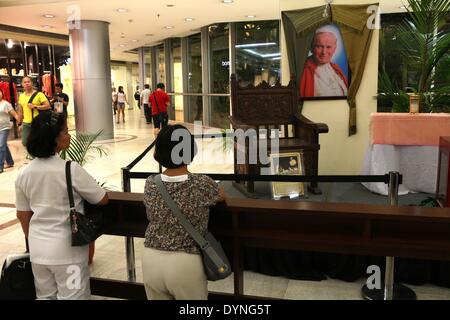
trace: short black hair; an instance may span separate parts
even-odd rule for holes
[[[162,83],[158,83],[156,86],[157,89],[164,89],[165,87],[166,86]]]
[[[154,159],[162,166],[169,169],[173,169],[181,167],[184,165],[189,165],[193,160],[197,152],[197,147],[193,136],[186,127],[179,124],[174,125],[168,125],[162,128],[157,137],[155,147]],[[172,152],[177,145],[180,150],[176,155],[178,159],[172,159]]]
[[[144,87],[145,89],[149,89],[150,88],[149,84],[145,84]]]
[[[32,157],[43,158],[48,158],[54,155],[57,145],[56,139],[64,128],[66,123],[66,118],[62,113],[48,112],[40,112],[38,116],[33,119],[29,135],[26,144],[27,151]]]
[[[55,86],[60,88],[63,89],[64,87],[62,83],[57,83]]]

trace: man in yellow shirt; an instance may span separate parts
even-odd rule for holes
[[[33,87],[31,78],[25,76],[22,80],[22,85],[25,91],[20,95],[19,100],[19,104],[20,108],[19,113],[23,120],[22,125],[22,143],[25,147],[31,126],[32,120],[38,115],[40,111],[50,110],[51,108],[48,100],[45,95],[41,92],[36,92]],[[32,101],[29,100],[33,97]]]

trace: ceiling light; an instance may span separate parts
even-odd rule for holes
[[[245,17],[250,18],[254,18],[257,16],[253,15],[248,15]]]
[[[118,45],[121,47],[125,47],[125,45],[123,44]]]
[[[167,29],[171,29],[175,27],[171,26],[166,26],[163,28]]]
[[[221,1],[225,4],[230,4],[234,2],[233,0],[223,0]]]
[[[45,29],[49,29],[54,27],[53,26],[47,25],[42,25],[41,27]]]
[[[7,46],[10,50],[12,48],[14,44],[12,40],[10,38],[7,43]]]
[[[150,37],[155,35],[153,34],[147,33],[149,34],[145,34],[145,36],[149,36]]]
[[[122,13],[128,12],[128,9],[122,8],[120,8],[115,11]]]
[[[187,22],[191,22],[195,20],[192,18],[185,18],[186,23]]]
[[[171,4],[167,4],[166,7],[174,7],[176,5]]]
[[[55,15],[49,14],[44,14],[43,17],[48,18],[55,18]]]
[[[259,47],[270,46],[274,46],[278,44],[274,42],[269,42],[267,43],[259,43],[247,44],[237,45],[234,47],[239,48],[244,48]]]
[[[138,42],[140,40],[133,39],[132,42]]]

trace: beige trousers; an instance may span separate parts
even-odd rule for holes
[[[144,247],[142,261],[143,279],[148,300],[207,300],[208,296],[207,281],[203,266],[201,255],[191,254],[183,252],[162,251]]]
[[[34,278],[37,300],[90,300],[90,273],[87,263],[64,265],[43,265],[32,263],[32,269]]]

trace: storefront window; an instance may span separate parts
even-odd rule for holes
[[[145,73],[144,78],[145,84],[149,84],[151,89],[152,89],[156,86],[152,83],[152,74],[151,70],[152,64],[151,51],[151,47],[145,47],[144,50],[144,57],[145,69]],[[144,89],[143,87],[142,90]]]
[[[223,24],[217,24],[209,27],[210,52],[211,62],[211,92],[221,94],[229,94],[229,69],[230,65],[229,50],[229,24],[225,23]],[[230,108],[229,97],[223,96],[225,97],[215,97],[211,99],[211,126],[221,128],[229,128],[229,120]]]
[[[280,52],[279,31],[279,20],[271,21],[245,22],[240,23],[236,23],[236,71],[238,80],[242,86],[246,86],[250,84],[256,85],[263,81],[265,81],[272,85],[280,79],[280,62],[281,56]]]
[[[188,38],[188,92],[202,94],[202,67],[201,44],[201,34],[197,34]],[[188,103],[189,101],[189,122],[193,123],[195,121],[203,121],[203,100],[202,96],[189,96]]]
[[[165,60],[164,45],[161,45],[157,47],[157,57],[158,61],[157,66],[158,70],[157,71],[158,80],[157,82],[165,83]]]
[[[8,67],[9,69],[8,60],[8,50],[6,42],[8,40],[0,39],[0,75],[8,75],[9,73]]]
[[[181,41],[178,37],[171,40],[172,46],[171,51],[172,49],[173,71],[173,92],[178,93],[183,93],[183,75],[182,70],[181,47]],[[174,105],[175,113],[175,121],[184,121],[183,95],[175,95],[172,99]]]

